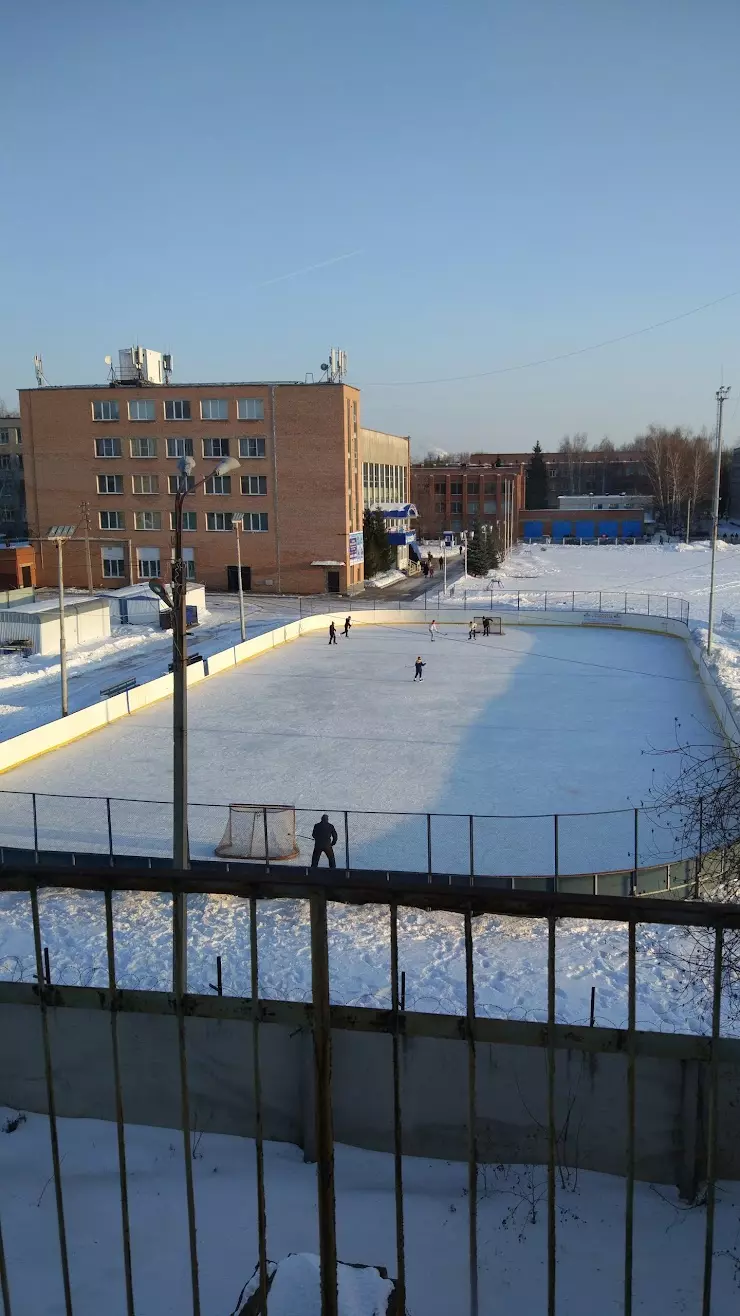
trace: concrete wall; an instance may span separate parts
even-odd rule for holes
[[[704,1061],[637,1054],[637,1178],[678,1186],[689,1193],[701,1177],[706,1105]],[[626,1056],[618,1050],[587,1054],[574,1048],[556,1050],[556,1119],[559,1159],[568,1166],[623,1175],[627,1134]],[[547,1053],[541,1046],[477,1043],[477,1130],[481,1163],[547,1162]],[[467,1158],[467,1044],[462,1041],[416,1036],[402,1039],[401,1060],[404,1151],[411,1156],[460,1160]],[[192,1121],[197,1130],[252,1136],[255,1132],[252,1075],[252,1026],[247,1020],[186,1019]],[[390,1036],[337,1027],[333,1031],[333,1109],[336,1141],[388,1153],[393,1151],[393,1101]],[[58,1115],[114,1120],[110,1017],[106,1011],[51,1007],[49,1020]],[[176,1128],[181,1120],[176,1018],[171,1015],[121,1013],[118,1017],[125,1121]],[[301,1145],[308,1159],[314,1157],[313,1044],[309,1029],[264,1022],[259,1030],[265,1137]],[[39,1010],[33,1005],[1,1004],[0,1009],[0,1103],[15,1109],[46,1112],[47,1104]],[[720,1066],[717,1176],[740,1179],[740,1043],[725,1042]],[[606,1033],[595,1028],[588,1033],[595,1046]]]

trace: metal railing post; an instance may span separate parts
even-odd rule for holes
[[[12,1316],[11,1309],[9,1288],[1,1223],[0,1224],[0,1292],[3,1302],[3,1316]]]
[[[624,612],[626,615],[627,611],[627,594],[625,591],[624,600]]]
[[[110,797],[106,797],[106,806],[109,848],[109,856],[111,867],[113,864],[113,858],[114,854],[113,849],[113,833],[112,828],[111,805]]]
[[[575,611],[575,591],[572,591],[572,611]]]
[[[261,1078],[260,1057],[260,1027],[261,1013],[259,996],[257,917],[257,902],[255,896],[250,896],[250,964],[253,1074],[255,1112],[255,1135],[259,1272],[259,1285],[260,1301],[263,1311],[267,1313],[267,1266],[266,1215]]]
[[[721,925],[715,928],[715,941],[711,1048],[709,1064],[709,1084],[707,1114],[706,1157],[706,1225],[703,1284],[702,1316],[711,1316],[711,1300],[716,1184],[716,1162],[718,1107],[718,1055],[720,1035],[722,979],[723,931]]]
[[[636,922],[631,918],[628,925],[628,1024],[627,1047],[627,1158],[625,1220],[624,1295],[624,1316],[632,1316],[633,1280],[634,1191],[635,1167],[636,1063],[635,1056],[636,1007]]]
[[[475,872],[474,841],[474,817],[471,813],[469,816],[469,868],[470,884],[473,885]]]
[[[267,808],[263,806],[263,830],[265,854],[265,864],[266,874],[270,874],[269,851],[269,841],[267,815]]]
[[[650,598],[652,597],[648,593],[647,600],[648,598],[647,615],[649,616],[651,615],[650,610]]]
[[[30,890],[38,999],[40,1011],[46,1089],[59,1243],[66,1316],[73,1316],[61,1172],[52,1059],[46,995],[47,991],[42,950],[37,886],[34,881]]]
[[[547,597],[548,591],[544,591],[544,610],[547,611]]]
[[[547,1196],[547,1292],[548,1296],[547,1305],[548,1316],[556,1316],[556,1148],[555,1093],[556,1062],[555,1055],[555,1006],[556,922],[554,914],[548,914],[547,1006],[547,1099],[548,1133]]]
[[[186,917],[186,907],[187,895],[173,888],[173,973],[177,1028],[178,1053],[180,1082],[181,1118],[186,1194],[193,1316],[201,1316],[194,1185],[191,1140],[191,1125],[187,1057],[187,1044],[184,1007],[184,997],[187,993],[187,981],[186,940],[183,934],[182,920]]]
[[[520,609],[520,593],[521,592],[517,591],[517,610],[519,613]]]
[[[350,868],[349,830],[348,825],[348,811],[344,809],[344,829],[345,851],[345,871],[347,876],[349,876]]]
[[[602,610],[602,592],[600,589],[599,594],[599,612],[603,611]]]
[[[559,874],[559,815],[553,814],[554,830],[554,875],[557,880]],[[557,890],[557,881],[556,888]]]
[[[400,1057],[400,1030],[398,976],[398,908],[395,902],[390,903],[390,917],[391,998],[393,1023],[392,1046],[394,1121],[394,1175],[397,1275],[397,1305],[399,1313],[406,1313],[405,1244],[403,1190],[403,1159]]]
[[[477,1076],[475,1030],[475,1006],[472,919],[470,910],[466,910],[464,917],[465,954],[466,966],[466,1023],[468,1062],[468,1194],[469,1216],[469,1266],[470,1316],[478,1316],[479,1307],[478,1284],[477,1192]]]
[[[431,814],[427,813],[426,817],[427,833],[427,865],[428,881],[431,882],[432,878],[432,845],[431,822]]]
[[[112,905],[112,892],[109,887],[105,892],[106,947],[107,952],[108,984],[110,995],[110,1011],[112,1058],[115,1098],[121,1217],[127,1316],[134,1316],[134,1305],[128,1196],[125,1131],[118,1031],[118,994],[116,980],[114,933]]]
[[[321,1316],[338,1316],[338,1305],[333,1123],[331,1091],[331,1074],[332,1060],[326,896],[324,890],[313,890],[310,897],[312,988],[315,1095],[317,1185],[320,1264]]]
[[[639,865],[639,808],[635,806],[634,813],[634,869],[632,879],[632,888],[631,895],[637,894],[638,869]]]
[[[38,853],[38,827],[37,804],[36,793],[32,792],[32,799],[33,824],[34,846],[35,863],[38,863],[39,854]]]
[[[695,886],[694,895],[695,899],[699,898],[702,865],[703,835],[703,797],[700,797],[699,804],[699,829],[698,852],[696,860]]]

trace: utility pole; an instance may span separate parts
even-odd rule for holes
[[[716,451],[712,519],[710,588],[708,626],[707,651],[711,653],[713,633],[715,570],[716,550],[718,534],[720,487],[722,450],[722,424],[723,406],[730,392],[730,386],[722,386],[717,390]]]
[[[690,539],[691,508],[692,506],[692,500],[690,496],[688,500],[687,511],[686,536],[685,541],[688,546]]]
[[[88,585],[88,592],[92,595],[94,591],[93,588],[93,580],[90,541],[91,518],[89,501],[83,501],[80,505],[85,531],[85,544],[86,562]]]

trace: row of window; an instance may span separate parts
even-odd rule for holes
[[[20,428],[10,428],[2,427],[0,430],[0,446],[8,446],[12,444],[20,445],[22,441]]]
[[[158,511],[136,511],[134,515],[134,530],[139,531],[162,531],[162,513]],[[227,531],[233,529],[233,512],[208,512],[206,516],[206,531]],[[101,530],[117,531],[126,529],[125,513],[118,511],[101,511],[98,516]],[[249,533],[268,532],[268,513],[244,513],[242,530]],[[183,530],[189,532],[197,532],[197,512],[186,510],[183,514]],[[170,512],[169,517],[170,530],[175,530],[174,513]]]
[[[483,504],[483,510],[484,514],[493,516],[497,515],[497,503],[495,499],[486,499]],[[452,500],[449,505],[449,511],[451,515],[462,515],[463,511],[463,503],[458,500]],[[468,515],[475,516],[479,510],[479,505],[478,501],[468,500],[467,507]],[[435,512],[441,514],[445,514],[447,510],[447,505],[443,500],[435,503]]]
[[[463,493],[463,482],[450,481],[450,497],[462,497]],[[480,490],[479,481],[469,481],[467,484],[467,491],[468,497],[478,497]],[[483,491],[485,496],[496,497],[496,482],[485,482]],[[434,488],[435,495],[441,498],[445,498],[446,486],[445,482],[436,482]]]
[[[159,438],[146,436],[129,439],[130,457],[137,459],[155,459],[158,455]],[[122,440],[117,437],[103,437],[95,439],[95,453],[98,458],[109,459],[121,458],[123,454]],[[230,455],[230,438],[203,438],[202,443],[202,453],[204,458],[222,459]],[[179,459],[194,456],[194,441],[190,438],[167,438],[166,443],[166,458]],[[244,438],[237,439],[239,457],[246,459],[265,458],[265,438]]]
[[[200,419],[212,421],[225,421],[229,419],[229,399],[212,398],[200,400]],[[156,417],[156,402],[145,398],[128,401],[128,420],[137,422],[154,421]],[[264,420],[264,401],[260,398],[237,398],[237,420]],[[164,401],[163,408],[164,419],[168,421],[186,421],[192,418],[190,400],[169,399]],[[92,414],[95,421],[120,421],[120,401],[111,399],[92,402]]]
[[[127,575],[125,554],[123,546],[104,547],[102,551],[103,577],[110,579],[123,579]],[[140,579],[156,579],[161,577],[161,551],[157,546],[148,548],[137,548],[137,570]],[[195,561],[194,550],[186,548],[182,550],[187,580],[195,580]],[[174,559],[174,550],[171,550],[171,558]]]
[[[138,474],[131,477],[133,495],[157,495],[160,491],[160,480],[157,474]],[[115,474],[97,474],[97,490],[99,494],[112,495],[122,495],[124,491],[124,476]],[[232,492],[232,476],[219,476],[213,475],[203,483],[203,491],[206,495],[229,496]],[[251,496],[267,496],[267,479],[263,476],[242,476],[240,480],[241,494]],[[168,478],[168,490],[171,495],[185,489],[190,490],[195,488],[195,476],[171,475]]]
[[[387,502],[408,503],[408,471],[406,466],[363,462],[363,492],[366,506]]]
[[[0,469],[8,469],[23,470],[23,456],[19,454],[0,453]]]

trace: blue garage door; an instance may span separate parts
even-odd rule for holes
[[[611,538],[617,538],[618,524],[616,521],[600,521],[598,527],[599,536],[605,536]]]
[[[575,525],[575,533],[576,537],[587,539],[592,539],[595,537],[594,532],[594,521],[577,521]]]
[[[524,521],[524,538],[526,539],[543,537],[543,527],[544,523],[541,521]]]
[[[566,521],[553,521],[552,534],[553,539],[561,539],[571,534],[571,523]]]
[[[638,537],[642,535],[642,526],[640,521],[624,521],[621,528],[621,532],[624,537]]]

